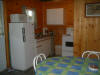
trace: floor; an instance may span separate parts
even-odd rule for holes
[[[26,71],[22,71],[14,70],[7,70],[0,72],[0,75],[35,75],[35,73],[33,69],[34,68],[31,68]],[[54,57],[55,56],[50,56],[50,57]],[[48,57],[48,58],[49,58],[49,57]]]
[[[32,68],[26,71],[16,71],[18,70],[10,71],[6,70],[2,72],[0,72],[0,75],[35,75]]]

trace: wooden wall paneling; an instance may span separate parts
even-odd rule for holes
[[[80,39],[80,35],[79,37],[81,29],[80,23],[80,19],[81,20],[79,16],[80,16],[80,11],[78,11],[82,9],[80,9],[80,2],[77,0],[75,0],[74,3],[74,21],[75,19],[74,24],[74,54],[75,56],[79,56],[80,52],[81,47],[80,49],[81,46],[80,42],[81,40]],[[79,8],[77,8],[78,6]]]
[[[53,31],[54,33],[54,42],[55,48],[57,47],[60,46],[60,48],[61,48],[62,42],[62,34],[65,34],[66,30],[66,28],[64,28],[60,27],[62,28],[56,27],[53,26],[54,27],[49,26],[51,27],[48,27],[49,31]],[[55,54],[60,55],[61,55],[61,49],[59,49],[57,50],[55,49],[55,53]]]
[[[99,47],[100,43],[100,39],[99,41],[100,37],[100,17],[86,17],[85,14],[85,4],[88,3],[100,2],[99,0],[90,0],[92,1],[88,0],[75,0],[75,1],[74,7],[75,6],[74,10],[75,8],[74,13],[74,55],[77,56],[82,56],[80,55],[84,52],[82,51],[89,50],[100,51],[100,45]]]
[[[88,21],[88,36],[87,40],[88,38],[87,42],[88,40],[87,44],[88,42],[87,46],[88,44],[88,49],[93,50],[97,50],[97,47],[99,49],[97,46],[100,41],[97,39],[100,38],[99,36],[98,38],[99,33],[96,33],[100,31],[100,30],[98,30],[97,26],[98,28],[98,24],[96,23],[96,19],[90,19],[90,21]],[[92,23],[92,24],[91,25],[91,23]]]
[[[7,66],[10,67],[10,56],[9,51],[10,53],[9,48],[9,42],[8,37],[9,39],[8,35],[9,31],[9,24],[8,24],[10,21],[10,14],[22,13],[22,6],[26,6],[28,8],[36,8],[37,15],[38,21],[38,27],[36,31],[39,32],[41,32],[43,22],[42,21],[42,4],[43,3],[39,2],[39,0],[4,0],[4,3],[5,7],[4,5],[5,11],[5,34],[6,46],[6,50],[7,62]]]
[[[55,41],[56,39],[55,44],[58,45],[60,44],[61,46],[62,42],[62,35],[66,32],[62,33],[63,29],[65,31],[66,28],[69,27],[73,27],[73,23],[74,17],[73,19],[74,12],[73,8],[74,10],[74,0],[66,0],[68,1],[64,0],[59,0],[61,1],[55,1],[47,2],[43,2],[43,27],[48,27],[48,29],[52,28],[53,32],[54,31],[56,35],[54,36],[56,36]],[[52,26],[47,25],[46,20],[46,9],[53,9],[54,8],[64,8],[64,25],[55,26],[57,25],[50,25]],[[60,32],[61,32],[61,33],[60,34]]]
[[[88,35],[87,42],[87,46],[89,50],[93,49],[95,45],[93,45],[94,43],[94,39],[95,35],[94,37],[95,32],[94,29],[95,29],[93,24],[92,23],[94,22],[91,22],[95,19],[87,19],[88,23],[87,21],[88,26],[87,35],[88,33],[87,37]]]
[[[100,51],[100,17],[98,20],[96,17],[95,22],[96,26],[95,27],[95,43],[94,43],[96,47],[95,49],[98,51]],[[95,44],[96,43],[98,44]]]
[[[97,35],[100,35],[100,25],[99,27],[100,23],[100,17],[94,17],[92,18],[86,18],[90,21],[88,21],[88,25],[90,26],[91,30],[90,31],[88,30],[89,33],[88,38],[89,42],[88,43],[88,49],[95,50],[96,51],[100,51],[100,47],[99,44],[100,46],[100,41],[99,40],[100,36]],[[93,3],[100,2],[99,0],[91,0],[93,1],[88,0],[87,2],[89,3]],[[89,37],[89,35],[90,35],[90,36]]]
[[[81,56],[82,48],[82,43],[83,45],[82,41],[83,33],[85,32],[80,33],[83,29],[83,25],[82,24],[84,19],[83,18],[83,14],[84,10],[82,9],[84,9],[82,5],[81,5],[79,10],[82,10],[80,11],[79,12],[79,17],[78,18],[80,19],[79,22],[80,20],[79,25],[80,25],[79,28],[80,26],[79,31],[79,36],[80,34],[79,39],[80,47],[80,51],[78,52],[79,54],[77,55]],[[81,1],[80,4],[82,3]]]
[[[96,30],[96,36],[97,34],[96,38],[97,48],[98,51],[100,51],[100,31],[99,33],[100,29],[100,19],[96,19],[96,25],[97,23]]]
[[[10,65],[10,58],[9,47],[9,43],[8,36],[9,38],[8,33],[8,29],[7,16],[7,11],[6,6],[7,8],[6,3],[6,1],[5,0],[3,1],[4,13],[4,26],[5,38],[5,43],[6,55],[7,66],[9,69]]]
[[[38,1],[32,0],[25,0],[27,1],[23,0],[18,1],[20,0],[7,0],[7,4],[8,18],[8,22],[10,22],[10,14],[21,13],[22,13],[22,6],[26,6],[26,7],[31,9],[32,8],[36,8],[37,16],[38,22],[37,20],[38,23],[38,27],[41,28],[43,23],[42,18],[43,18],[42,15],[43,17],[42,10],[42,3]]]
[[[59,49],[55,49],[55,54],[57,55],[61,55],[62,51],[61,52],[62,39],[62,34],[65,34],[65,29],[58,29],[54,30],[53,28],[54,35],[55,34],[54,38],[55,48],[59,47],[57,48]]]
[[[73,8],[74,2],[73,0],[68,1],[70,0],[66,1],[56,2],[43,2],[43,9],[44,15],[43,13],[44,19],[44,26],[48,25],[46,23],[46,9],[55,8],[64,8],[64,20],[65,18],[64,22],[65,27],[67,25],[68,26],[69,25],[73,25],[73,13],[74,11],[73,10],[74,6]]]
[[[48,27],[49,31],[53,31],[54,32],[54,36],[55,40],[54,38],[55,44],[56,45],[62,45],[62,34],[65,34],[66,30],[66,28],[62,28],[52,27]]]
[[[80,57],[84,51],[87,50],[87,37],[89,37],[85,34],[87,34],[87,27],[88,29],[87,24],[85,21],[86,21],[85,14],[85,4],[86,2],[85,1],[81,1],[80,6],[80,10],[78,10],[82,12],[78,14],[80,14],[79,18],[80,17],[81,30],[80,35],[80,45],[81,43],[80,50]]]

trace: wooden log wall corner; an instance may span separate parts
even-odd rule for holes
[[[4,28],[5,32],[4,30],[5,34],[5,43],[6,55],[6,59],[7,63],[6,61],[7,65],[7,68],[10,68],[10,59],[9,46],[9,38],[8,31],[9,33],[8,28],[7,13],[7,9],[5,8],[7,8],[6,4],[6,0],[3,0],[4,13],[4,26],[5,30]]]
[[[77,56],[81,56],[83,52],[83,51],[87,50],[91,50],[98,51],[100,52],[100,17],[86,17],[85,14],[85,4],[87,3],[91,3],[100,2],[100,0],[75,0],[74,3],[74,55]]]

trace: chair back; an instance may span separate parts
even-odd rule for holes
[[[38,61],[41,61],[45,60],[46,58],[45,54],[41,53],[40,54],[34,57],[33,62],[33,67],[36,73],[36,65],[38,65]],[[39,59],[40,59],[41,60],[39,60]]]
[[[93,54],[97,56],[99,61],[100,56],[99,58],[100,52],[94,51],[84,51],[82,55],[82,58],[84,58],[84,55],[87,54],[87,58],[89,58],[89,56]]]

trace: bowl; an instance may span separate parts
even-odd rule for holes
[[[90,69],[88,70],[94,71],[98,71],[99,67],[97,65],[93,64],[91,66],[90,64],[88,68]]]

